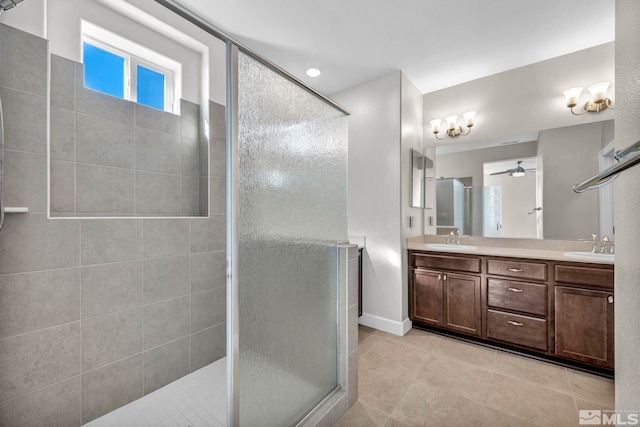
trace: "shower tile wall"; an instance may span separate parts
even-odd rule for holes
[[[208,203],[206,141],[201,139],[199,129],[200,106],[181,99],[181,115],[176,115],[86,89],[83,84],[83,65],[55,55],[51,55],[51,209],[53,216],[189,216],[205,215]]]
[[[4,183],[6,206],[29,206],[29,214],[6,214],[4,227],[0,232],[0,426],[78,426],[156,389],[225,355],[225,212],[224,179],[225,173],[224,106],[210,104],[211,142],[211,217],[188,219],[47,219],[46,202],[47,45],[45,40],[0,24],[0,88],[5,116],[5,159]],[[95,104],[93,112],[109,111],[109,106]],[[59,107],[52,113],[64,115],[67,111]],[[60,155],[70,148],[61,144]],[[52,97],[60,87],[51,86]]]

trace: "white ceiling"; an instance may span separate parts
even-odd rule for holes
[[[542,0],[528,1],[506,0],[322,0],[177,0],[183,5],[228,34],[323,93],[330,95],[381,76],[395,70],[402,70],[414,83],[422,93],[426,93],[612,41],[614,37],[614,0]],[[314,80],[304,75],[308,65],[319,65],[324,73]]]

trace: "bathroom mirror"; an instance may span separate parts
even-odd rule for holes
[[[614,109],[576,116],[566,107],[562,91],[573,86],[588,86],[599,81],[614,81],[614,42],[599,46],[490,76],[424,95],[425,146],[436,150],[435,162],[436,178],[456,179],[462,183],[461,191],[467,196],[457,203],[464,212],[455,224],[467,235],[495,237],[577,240],[590,239],[591,233],[613,235],[612,202],[609,186],[579,194],[573,192],[572,187],[596,174],[613,162]],[[459,111],[477,109],[476,123],[470,135],[436,141],[429,132],[429,120]],[[522,177],[506,172],[518,168],[519,160],[526,170]],[[451,226],[438,224],[438,234],[451,232]],[[441,218],[441,206],[436,206],[437,218]],[[607,96],[613,98],[614,92],[611,88]],[[443,185],[438,185],[437,194]]]
[[[50,217],[182,217],[207,216],[209,212],[209,48],[200,41],[125,2],[96,0],[50,0],[47,12],[47,25],[51,51],[50,140],[49,149]]]
[[[426,156],[415,149],[410,149],[411,161],[412,168],[411,169],[410,189],[411,193],[411,201],[410,206],[417,208],[424,208],[425,193],[424,192],[425,168],[425,162]]]

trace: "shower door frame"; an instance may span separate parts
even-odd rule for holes
[[[351,113],[340,105],[307,85],[299,79],[213,26],[174,0],[155,0],[155,1],[226,44],[226,131],[226,194],[227,216],[226,245],[227,309],[227,426],[239,426],[239,389],[238,385],[239,339],[239,307],[238,272],[237,258],[238,254],[237,224],[238,202],[238,183],[235,179],[239,168],[238,155],[238,53],[242,52],[251,57],[341,112],[347,116]],[[298,424],[303,424],[320,408],[332,399],[341,388],[339,377],[341,367],[338,359],[337,370],[337,387],[304,417]],[[340,341],[340,330],[338,330],[338,341]],[[344,245],[348,242],[335,242]],[[339,350],[336,355],[339,359]]]

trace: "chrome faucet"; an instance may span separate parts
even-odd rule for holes
[[[611,248],[610,241],[609,237],[605,235],[606,236],[603,236],[601,245],[600,249],[600,253],[608,253],[608,250],[609,252]]]
[[[598,236],[594,233],[593,232],[591,236],[592,238],[592,248],[591,253],[598,253],[599,249],[599,245]]]

